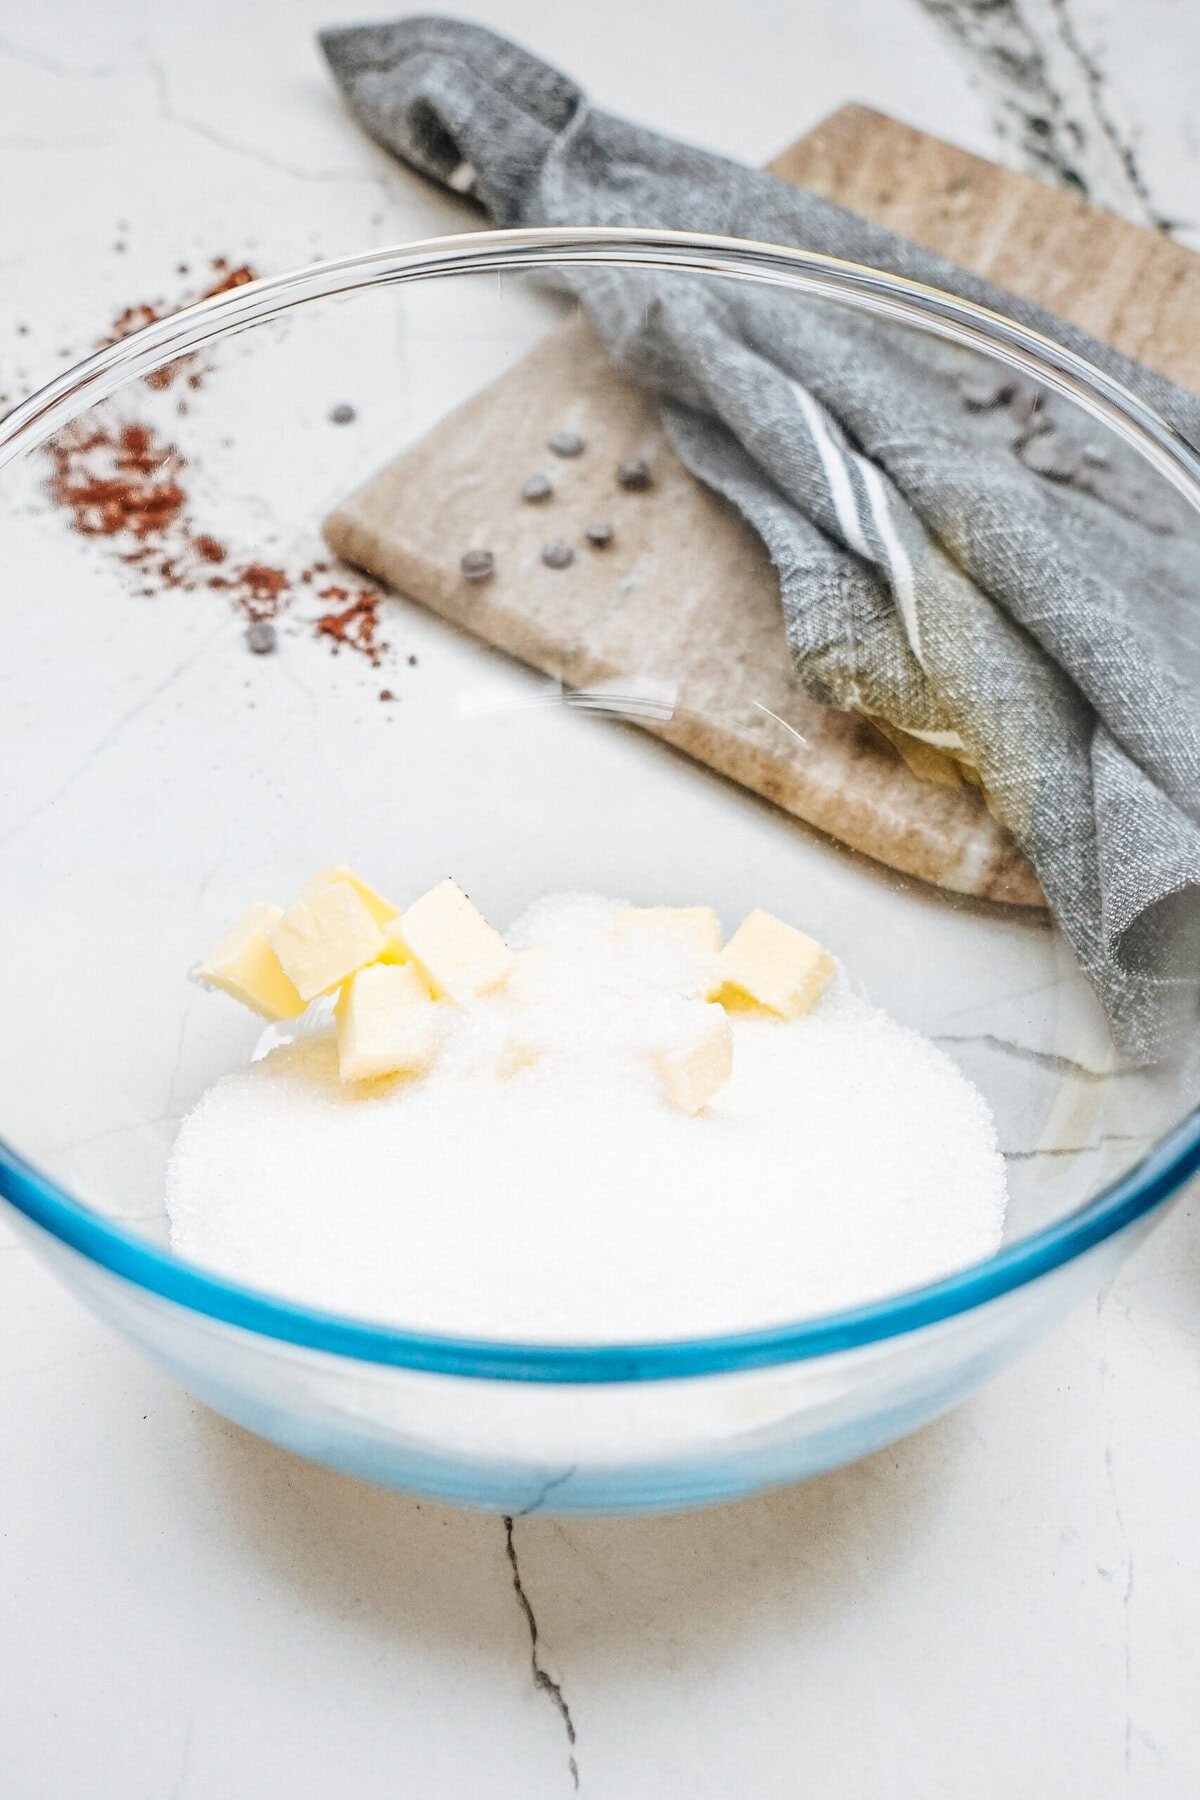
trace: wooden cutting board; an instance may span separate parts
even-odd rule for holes
[[[642,703],[631,715],[669,742],[845,844],[897,869],[961,893],[1028,906],[1044,904],[1032,870],[971,784],[925,778],[868,722],[810,701],[791,673],[774,573],[756,535],[684,470],[665,441],[647,397],[613,372],[587,322],[579,317],[552,333],[516,366],[340,504],[325,524],[334,551],[532,666],[619,709],[624,696]],[[1007,171],[865,108],[845,107],[778,157],[771,169],[893,229],[1073,321],[1180,382],[1200,388],[1200,257],[1032,178]],[[625,492],[613,480],[616,461],[636,454],[653,465],[653,486],[644,493]],[[487,546],[497,559],[495,575],[475,585],[462,578],[458,559],[471,546]],[[565,429],[586,439],[586,453],[566,460],[547,453],[547,439]],[[520,501],[520,484],[537,471],[553,478],[554,496],[540,505]],[[570,568],[546,568],[540,550],[553,537],[577,547]],[[614,526],[609,548],[588,549],[583,532],[601,519]]]

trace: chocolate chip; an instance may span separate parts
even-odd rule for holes
[[[273,653],[277,645],[277,636],[275,628],[270,622],[260,620],[252,623],[247,627],[245,638],[248,648],[256,655]]]
[[[586,449],[585,441],[579,433],[571,430],[564,430],[556,433],[548,441],[548,447],[552,453],[559,457],[570,458],[579,456]]]
[[[1012,398],[1016,385],[1014,378],[994,368],[981,366],[964,375],[959,383],[959,392],[964,404],[969,410],[980,411],[998,407]]]
[[[356,418],[356,409],[348,403],[340,403],[332,407],[328,415],[330,422],[339,425],[352,423]]]
[[[623,488],[630,491],[644,491],[652,485],[652,475],[650,467],[646,460],[640,456],[623,459],[617,466],[616,477],[618,484]]]
[[[611,544],[614,534],[612,525],[607,522],[600,522],[586,527],[585,536],[588,543],[595,548],[600,549],[606,548]]]
[[[1016,382],[1009,402],[1013,415],[1018,422],[1027,423],[1028,429],[1049,429],[1049,423],[1042,411],[1044,395],[1038,387]]]
[[[541,560],[546,566],[556,569],[567,568],[574,560],[575,553],[571,545],[562,539],[555,539],[545,544],[541,552]]]
[[[1050,431],[1028,438],[1019,447],[1019,454],[1026,467],[1038,474],[1050,479],[1065,481],[1070,479],[1076,472],[1076,464],[1061,448],[1054,433]]]
[[[465,579],[474,582],[481,582],[491,577],[495,571],[495,559],[492,551],[482,548],[474,548],[467,551],[462,557],[460,563],[460,570]]]
[[[537,503],[542,502],[550,498],[553,493],[553,484],[545,474],[537,474],[527,479],[522,488],[522,497],[525,501]]]

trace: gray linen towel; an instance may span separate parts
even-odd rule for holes
[[[1113,443],[1097,448],[1080,413],[964,372],[962,352],[845,309],[745,285],[643,271],[578,270],[560,280],[583,299],[616,364],[656,393],[674,446],[693,474],[726,497],[758,531],[774,562],[797,676],[817,701],[868,713],[962,755],[979,773],[993,807],[1035,866],[1051,907],[1106,1006],[1117,1043],[1135,1061],[1151,1060],[1196,1023],[1198,969],[1179,949],[1200,900],[1200,541],[1187,507]],[[1200,446],[1200,400],[1065,323],[809,192],[594,110],[575,83],[488,30],[445,18],[416,18],[322,33],[324,53],[359,119],[378,142],[425,174],[480,201],[497,224],[676,226],[796,245],[888,269],[978,301],[1034,327],[1122,380]]]

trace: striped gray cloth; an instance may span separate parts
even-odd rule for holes
[[[1198,976],[1193,923],[1200,911],[1200,532],[1185,502],[1072,408],[1014,384],[934,339],[793,294],[699,277],[605,269],[564,273],[561,284],[581,295],[616,364],[655,392],[681,460],[750,521],[772,556],[798,679],[819,702],[861,711],[962,760],[1036,868],[1050,905],[1105,1005],[1118,1046],[1134,1061],[1152,1060],[1197,1023]],[[479,201],[497,223],[681,227],[797,245],[890,269],[1009,313],[1121,378],[1191,441],[1200,445],[1200,401],[1061,321],[809,192],[594,110],[573,81],[487,30],[444,18],[410,18],[386,25],[329,30],[320,39],[336,78],[371,136],[420,171]]]

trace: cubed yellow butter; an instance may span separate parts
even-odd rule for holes
[[[715,909],[705,906],[678,907],[657,906],[653,907],[624,907],[617,914],[615,924],[618,938],[661,936],[678,943],[698,955],[717,954],[720,942],[720,927]]]
[[[403,935],[401,915],[396,915],[381,927],[383,935],[383,946],[380,951],[378,961],[390,964],[409,964],[412,960],[412,953]]]
[[[732,1026],[721,1005],[707,1004],[700,1007],[694,1025],[681,1036],[680,1040],[657,1054],[656,1061],[668,1098],[675,1107],[691,1116],[697,1114],[731,1078],[733,1062]]]
[[[211,988],[220,989],[265,1018],[276,1021],[300,1015],[306,1003],[284,971],[268,940],[268,931],[283,915],[279,907],[257,902],[229,931],[195,972],[196,978]]]
[[[414,966],[376,963],[361,969],[345,983],[334,1010],[341,1081],[355,1082],[393,1075],[423,1073],[435,1060],[439,1039],[438,1012]]]
[[[836,965],[833,956],[810,936],[759,908],[750,913],[720,953],[708,998],[730,1004],[749,1001],[783,1017],[795,1018],[808,1012],[823,992],[833,974]]]
[[[297,900],[268,929],[268,939],[290,981],[306,1001],[332,990],[358,969],[376,959],[384,945],[383,932],[351,882],[339,879],[305,899]]]
[[[399,908],[386,899],[345,864],[331,864],[320,868],[298,895],[301,900],[309,900],[336,881],[345,881],[349,883],[377,923],[382,927],[398,916]]]
[[[421,967],[435,997],[444,997],[462,1003],[502,986],[515,966],[515,959],[502,938],[453,881],[447,878],[405,909],[397,933]]]

